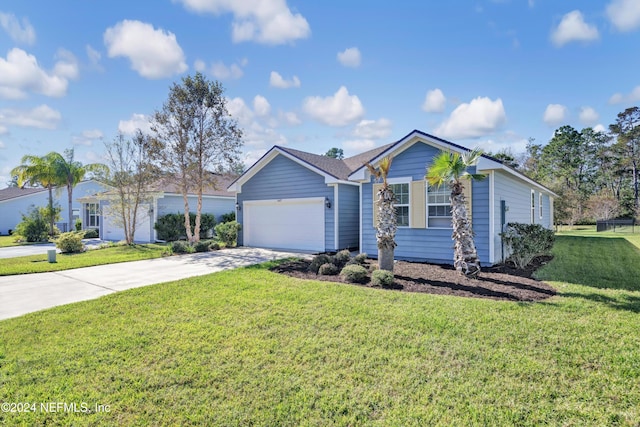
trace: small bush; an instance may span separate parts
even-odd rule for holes
[[[222,223],[231,222],[236,220],[236,216],[235,212],[228,212],[230,213],[222,214],[220,217],[220,223]]]
[[[67,232],[60,234],[56,241],[56,247],[63,253],[79,253],[84,251],[85,247],[82,241],[83,233],[73,232]]]
[[[361,253],[357,255],[354,258],[355,263],[362,265],[365,264],[368,256],[366,253]]]
[[[314,257],[311,262],[309,266],[309,271],[313,272],[317,274],[321,265],[325,264],[330,263],[333,261],[331,259],[328,255],[324,254],[319,254]]]
[[[84,231],[84,238],[90,239],[99,237],[99,233],[97,229],[96,229],[91,228]]]
[[[197,242],[196,242],[193,247],[196,253],[197,252],[207,252],[211,249],[210,248],[212,242],[208,240],[201,240]]]
[[[215,226],[215,233],[218,239],[228,247],[232,247],[236,246],[237,242],[237,235],[241,228],[241,225],[236,221],[230,221],[232,222],[222,223]]]
[[[184,222],[185,218],[183,213],[176,213],[174,214],[169,214],[159,217],[154,226],[155,229],[158,233],[158,239],[169,242],[176,241],[182,238],[186,237],[186,230]],[[215,215],[203,213],[201,216],[201,226],[199,235],[201,239],[206,239],[207,237],[211,237],[213,228],[216,224]],[[191,231],[194,232],[196,215],[195,213],[190,213],[190,219]]]
[[[336,253],[334,257],[333,258],[334,264],[340,268],[344,267],[350,260],[351,258],[350,251],[345,249]]]
[[[514,263],[517,268],[525,268],[538,256],[550,254],[555,238],[553,231],[537,224],[508,223],[506,231],[500,234],[505,244],[511,253],[509,259]]]
[[[318,274],[323,275],[337,275],[340,271],[339,267],[334,264],[330,263],[327,263],[323,264],[319,267]]]
[[[219,242],[214,242],[216,241],[210,243],[209,249],[215,251],[219,250],[223,248],[223,245]]]
[[[49,227],[48,220],[45,209],[32,206],[29,210],[27,215],[22,214],[22,221],[16,227],[14,233],[20,235],[28,242],[35,242],[46,241],[48,237]]]
[[[359,265],[346,265],[339,274],[348,282],[353,283],[366,283],[368,277],[367,276],[368,272],[365,268]]]
[[[374,286],[389,287],[393,284],[394,280],[394,276],[392,272],[385,270],[374,270],[371,275],[371,281]]]
[[[188,242],[184,241],[173,241],[171,244],[171,249],[173,253],[182,254],[189,253],[193,253],[194,249],[193,248]]]
[[[82,231],[82,222],[80,218],[77,218],[74,224],[75,228],[75,231]]]

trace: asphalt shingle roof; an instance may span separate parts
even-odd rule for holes
[[[0,202],[13,199],[19,197],[28,195],[42,192],[48,189],[39,187],[30,188],[8,187],[0,190]]]

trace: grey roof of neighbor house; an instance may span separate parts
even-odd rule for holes
[[[226,190],[237,177],[237,175],[221,174],[212,173],[213,177],[214,185],[206,185],[203,190],[203,195],[210,196],[235,197],[235,192],[231,192]],[[155,191],[169,193],[181,194],[180,185],[174,180],[164,179],[166,180],[161,180],[151,186],[150,190]],[[190,192],[191,195],[196,193]]]
[[[38,187],[26,188],[12,187],[8,187],[0,190],[0,202],[9,200],[28,195],[43,192],[48,190],[46,188]]]

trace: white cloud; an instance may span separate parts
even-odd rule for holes
[[[4,13],[0,12],[0,25],[14,42],[29,45],[33,45],[36,40],[36,35],[35,30],[28,20],[27,18],[23,18],[21,24],[15,15],[8,13]]]
[[[287,125],[294,126],[301,124],[302,122],[295,112],[285,112],[279,111],[278,115],[279,119],[287,124]]]
[[[266,98],[260,95],[256,95],[253,101],[253,105],[254,111],[256,115],[264,117],[269,115],[271,111],[271,106]]]
[[[129,120],[120,120],[118,126],[118,131],[126,135],[134,135],[139,128],[143,133],[150,133],[150,118],[144,114],[134,113]]]
[[[289,43],[309,36],[311,31],[308,22],[301,14],[292,12],[287,5],[285,0],[174,0],[183,4],[186,8],[199,13],[211,13],[218,15],[230,12],[235,16],[232,25],[232,38],[233,42],[254,41],[260,43],[273,45]]]
[[[97,129],[87,130],[83,131],[80,135],[73,135],[72,140],[73,145],[78,145],[91,146],[95,140],[101,140],[104,136],[103,132]]]
[[[92,66],[97,68],[102,69],[101,65],[100,64],[101,58],[101,54],[98,50],[94,49],[91,45],[87,44],[85,47],[87,56],[89,59],[90,63]]]
[[[303,103],[303,108],[305,112],[315,119],[330,126],[344,126],[352,122],[361,118],[365,112],[364,108],[359,98],[355,95],[350,95],[346,87],[342,85],[335,94],[324,98],[320,97],[306,97]]]
[[[607,16],[613,25],[620,31],[631,31],[640,27],[640,3],[636,0],[613,0],[606,8],[606,12]]]
[[[251,150],[245,153],[244,156],[244,163],[247,168],[251,166],[261,158],[267,151],[267,149],[259,149],[255,150]]]
[[[598,124],[594,126],[593,129],[595,132],[601,132],[606,133],[607,131],[607,130],[604,125],[600,124]]]
[[[221,80],[234,79],[238,79],[242,77],[244,73],[242,68],[242,64],[246,64],[246,60],[239,63],[233,63],[229,66],[226,66],[223,62],[219,61],[212,64],[211,69],[211,74],[217,79]]]
[[[427,91],[427,93],[422,108],[425,111],[431,113],[441,113],[444,111],[446,103],[446,99],[442,91],[438,88]]]
[[[342,52],[338,52],[337,57],[338,61],[344,66],[353,68],[357,68],[361,63],[361,53],[357,47],[348,48]]]
[[[543,120],[547,125],[552,126],[556,126],[560,124],[566,120],[567,115],[568,111],[566,106],[559,104],[549,104],[546,108],[543,116]]]
[[[599,119],[599,114],[591,107],[582,107],[580,111],[579,116],[580,122],[586,126],[591,126],[595,124]]]
[[[355,127],[352,134],[355,137],[363,139],[380,139],[388,137],[391,133],[392,123],[389,119],[381,118],[378,120],[361,120]]]
[[[12,99],[26,98],[28,91],[52,97],[61,97],[65,95],[68,87],[69,80],[78,77],[78,64],[72,53],[60,49],[55,57],[58,59],[51,73],[41,69],[35,57],[18,48],[13,48],[7,54],[6,59],[0,57],[0,97]]]
[[[560,47],[570,42],[577,41],[587,42],[595,40],[599,38],[599,32],[595,25],[587,24],[584,20],[582,13],[578,10],[574,10],[564,15],[558,26],[551,33],[551,42],[558,47]]]
[[[0,149],[2,149],[6,148],[6,146],[4,142],[0,141]]]
[[[22,110],[6,109],[0,110],[0,126],[14,126],[30,128],[49,129],[55,129],[60,121],[62,116],[59,112],[44,104],[29,110]]]
[[[270,75],[270,86],[278,88],[285,89],[293,87],[300,87],[301,83],[298,77],[294,75],[290,80],[284,79],[277,71],[272,71]]]
[[[164,78],[185,72],[188,68],[185,62],[185,56],[173,33],[160,29],[156,29],[150,24],[134,20],[124,20],[107,29],[103,37],[109,58],[121,56],[126,57],[130,60],[132,68],[145,78],[154,79]]]
[[[505,123],[506,119],[506,115],[503,104],[501,99],[499,98],[494,101],[487,97],[477,97],[469,103],[462,103],[450,114],[449,118],[439,125],[434,132],[438,136],[445,138],[459,139],[476,138],[493,133]]]
[[[206,63],[202,60],[200,59],[196,59],[194,62],[194,69],[198,72],[205,72],[206,70]]]
[[[346,153],[345,153],[347,157],[366,151],[373,149],[376,145],[374,140],[368,139],[358,139],[354,140],[348,140],[344,141],[342,145]]]
[[[609,100],[609,104],[633,103],[640,100],[640,86],[636,86],[629,94],[614,93]]]

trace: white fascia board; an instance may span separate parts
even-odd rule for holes
[[[554,192],[540,184],[523,174],[498,162],[492,160],[485,157],[481,157],[478,161],[477,166],[477,172],[481,173],[484,171],[500,170],[505,172],[519,179],[528,183],[544,193],[551,195],[553,197],[559,197]]]

